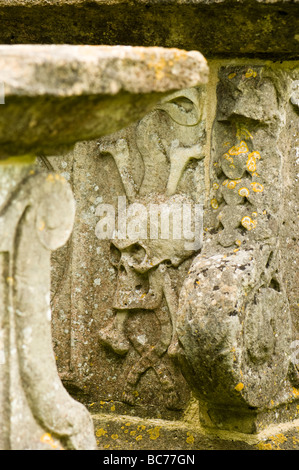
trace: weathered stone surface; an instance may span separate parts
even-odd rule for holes
[[[289,268],[281,251],[284,247],[284,234],[281,229],[292,212],[285,206],[288,202],[284,184],[287,178],[283,162],[287,160],[284,131],[287,117],[291,111],[290,96],[293,81],[298,79],[298,69],[287,72],[282,68],[274,70],[263,67],[233,66],[220,68],[219,77],[217,111],[213,131],[213,158],[212,162],[210,206],[207,210],[207,231],[203,249],[193,262],[181,292],[177,323],[179,343],[182,349],[178,351],[186,377],[202,404],[202,419],[206,425],[252,433],[257,431],[267,423],[284,421],[296,415],[298,372],[292,358],[292,348],[298,332],[292,325],[285,273]],[[285,415],[286,403],[290,411]]]
[[[279,426],[272,426],[256,435],[249,435],[233,432],[209,430],[201,427],[193,422],[183,421],[170,422],[165,420],[149,420],[122,416],[115,418],[108,415],[94,415],[95,432],[98,448],[103,451],[124,450],[164,450],[166,455],[160,454],[156,463],[162,464],[168,454],[168,463],[172,462],[173,457],[169,455],[170,451],[190,451],[187,455],[183,453],[181,454],[180,463],[187,463],[187,456],[196,456],[196,463],[202,458],[200,454],[196,455],[196,451],[209,450],[298,450],[299,436],[298,428],[299,420]],[[117,457],[117,453],[112,452],[112,456]]]
[[[1,92],[4,84],[4,94],[1,98],[0,133],[1,152],[0,169],[1,192],[0,197],[0,287],[1,301],[0,310],[1,424],[0,447],[4,449],[95,449],[95,442],[92,421],[86,409],[67,394],[58,375],[52,348],[50,294],[50,253],[66,243],[72,231],[75,209],[74,199],[66,179],[56,173],[36,174],[33,155],[69,147],[83,138],[99,136],[128,124],[145,112],[148,106],[170,90],[206,81],[207,69],[206,61],[200,53],[157,48],[42,46],[0,46]]]
[[[0,42],[10,44],[24,43],[93,44],[148,46],[178,47],[189,50],[198,49],[207,57],[243,57],[294,58],[298,57],[298,2],[290,0],[233,0],[166,0],[139,0],[135,1],[113,0],[104,1],[100,0],[2,0],[0,4],[0,15],[2,27],[0,33]]]
[[[101,210],[105,204],[112,204],[119,218],[120,214],[118,196],[124,198],[128,214],[134,203],[143,203],[146,209],[150,203],[176,204],[187,203],[203,203],[204,191],[202,150],[205,140],[202,90],[194,88],[172,94],[139,122],[111,136],[104,137],[99,141],[77,145],[74,152],[63,158],[49,157],[44,163],[52,166],[69,180],[72,185],[77,205],[76,223],[69,247],[53,259],[52,305],[54,310],[53,331],[57,364],[66,386],[86,404],[92,404],[91,410],[106,411],[111,408],[112,413],[124,413],[148,417],[174,419],[181,415],[189,400],[189,390],[177,366],[172,361],[170,355],[174,329],[173,325],[178,293],[192,257],[198,249],[183,247],[186,240],[130,238],[119,240],[102,239],[98,236],[104,214]]]
[[[5,90],[11,106],[1,106],[0,125],[4,126],[0,158],[21,154],[24,166],[17,166],[18,158],[8,160],[10,170],[1,173],[0,212],[1,228],[0,281],[0,348],[1,426],[0,447],[5,448],[95,448],[91,422],[85,410],[68,396],[58,379],[50,342],[49,321],[43,322],[39,314],[49,312],[49,254],[56,246],[56,209],[66,195],[67,204],[57,214],[70,213],[59,224],[67,236],[73,211],[69,190],[59,190],[64,176],[73,188],[77,209],[74,233],[65,246],[52,256],[51,303],[54,315],[52,326],[56,361],[63,385],[93,413],[98,449],[253,449],[272,450],[298,448],[299,351],[298,320],[298,159],[298,62],[278,63],[255,59],[296,59],[298,39],[298,3],[290,1],[245,0],[135,1],[32,0],[0,0],[1,40],[6,43],[42,43],[97,44],[96,48],[61,46],[61,55],[39,62],[40,75],[23,60],[13,69],[3,57],[7,81],[13,84],[12,73],[21,83],[21,88]],[[132,227],[138,218],[132,209],[139,204],[148,211],[152,204],[205,204],[205,235],[196,248],[187,249],[181,240],[147,240],[143,236],[100,239],[106,222],[103,204],[114,206],[117,224],[127,210]],[[200,49],[207,57],[222,57],[211,64],[211,81],[203,91],[191,87],[168,97],[164,94],[178,81],[173,60],[147,62],[130,63],[131,76],[113,56],[111,74],[107,61],[100,77],[98,64],[90,65],[88,50],[99,50],[98,44],[129,44]],[[42,349],[55,391],[50,387],[43,397],[47,379],[34,360]],[[39,154],[39,165],[50,171],[50,176],[31,175],[32,152]],[[68,403],[70,427],[61,421],[56,406]],[[98,141],[81,142],[67,155],[50,156],[67,151],[78,140],[90,139],[123,129]],[[190,80],[194,66],[183,62],[178,77]],[[29,333],[32,325],[40,330],[45,351]],[[38,260],[44,276],[32,269],[32,259]],[[52,181],[55,186],[54,194],[44,188]],[[16,229],[12,236],[7,216]],[[11,217],[19,208],[24,216]],[[181,81],[180,88],[194,84]],[[134,76],[142,71],[144,81]],[[119,195],[126,204],[119,207]]]
[[[40,152],[44,155],[51,151],[66,148],[83,138],[99,136],[123,126],[134,120],[167,91],[206,81],[207,69],[206,62],[199,52],[124,47],[19,46],[1,46],[0,51],[0,80],[4,87],[5,104],[1,95],[0,137],[1,149],[0,176],[1,180],[0,221],[1,242],[0,247],[0,290],[1,294],[0,329],[1,391],[0,395],[1,425],[0,448],[5,449],[45,449],[50,448],[95,449],[95,442],[91,418],[86,409],[68,395],[58,375],[52,348],[50,296],[50,253],[66,243],[72,230],[75,208],[73,197],[66,179],[54,172],[35,175],[33,155]]]
[[[69,179],[74,190],[78,212],[72,242],[53,258],[52,304],[54,309],[53,332],[58,367],[66,387],[95,414],[96,430],[100,448],[106,445],[111,449],[232,448],[290,448],[298,446],[298,434],[286,434],[277,428],[267,438],[262,434],[272,425],[286,426],[298,417],[298,376],[296,363],[298,340],[298,222],[297,211],[298,179],[296,170],[298,138],[298,114],[296,98],[298,68],[296,63],[279,64],[243,62],[221,68],[221,61],[210,62],[211,82],[197,96],[187,89],[166,100],[138,123],[118,133],[97,141],[77,145],[74,152],[63,158],[50,156],[42,165],[50,165]],[[182,297],[179,312],[162,321],[156,308],[148,303],[147,296],[137,296],[145,286],[146,264],[142,276],[129,260],[137,254],[130,243],[96,239],[95,231],[99,220],[101,203],[113,203],[117,208],[117,196],[127,196],[127,208],[135,202],[157,201],[156,195],[163,187],[163,198],[171,200],[173,192],[168,176],[174,182],[174,195],[186,193],[197,201],[205,204],[204,245],[190,268],[194,253],[178,267],[168,266],[173,295]],[[170,326],[176,324],[182,352],[177,350],[175,334],[155,365],[165,366],[174,379],[174,390],[179,392],[181,408],[172,409],[166,399],[167,394],[153,367],[140,347],[142,339],[155,346]],[[193,431],[185,428],[185,416],[190,404],[191,388],[200,404],[198,413],[192,417],[191,429],[200,420],[206,431]],[[206,437],[213,427],[227,429],[223,441]],[[151,442],[149,429],[160,426],[162,439]],[[150,261],[159,246],[141,243]],[[139,420],[129,438],[124,421],[134,423]],[[186,382],[182,379],[175,356],[178,352]],[[164,272],[157,283],[160,293],[166,277]],[[120,267],[125,265],[130,275],[125,280]],[[189,434],[195,438],[191,445],[185,442]],[[146,419],[164,418],[155,425]],[[146,431],[138,433],[137,426],[146,426]],[[181,167],[175,166],[177,154]],[[162,303],[165,313],[169,307]]]
[[[1,106],[0,123],[0,159],[18,155],[36,154],[48,155],[69,149],[78,141],[96,138],[123,128],[141,117],[168,92],[206,82],[208,70],[206,61],[198,51],[188,52],[175,49],[95,46],[17,45],[13,46],[0,46],[0,82],[5,87],[5,105]]]
[[[95,449],[95,443],[92,421],[86,409],[68,395],[58,375],[52,346],[50,296],[50,257],[51,251],[61,247],[67,240],[72,230],[74,215],[74,200],[68,183],[59,174],[35,175],[34,165],[21,165],[17,166],[1,163],[0,168],[1,194],[0,209],[0,231],[1,235],[0,250],[0,387],[0,446],[1,450],[48,449]]]

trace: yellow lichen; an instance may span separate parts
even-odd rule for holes
[[[194,442],[194,436],[189,432],[187,432],[187,434],[186,443],[191,444],[195,443]]]
[[[149,438],[152,440],[156,440],[160,435],[160,431],[161,427],[157,427],[150,429],[147,431],[149,434]]]
[[[62,450],[62,448],[53,438],[50,433],[45,433],[41,436],[40,441],[43,443],[47,445],[51,448],[57,450]]]
[[[246,71],[245,76],[247,78],[255,77],[254,78],[257,76],[257,72],[250,68]]]
[[[231,155],[239,155],[243,153],[247,153],[249,150],[247,145],[245,141],[241,141],[239,145],[234,146],[227,152]]]
[[[211,200],[211,205],[213,209],[217,209],[219,207],[218,202],[215,198]]]
[[[233,189],[235,188],[238,183],[239,185],[240,180],[232,180],[228,182],[227,187],[229,189]]]
[[[256,159],[254,157],[250,156],[249,156],[246,164],[247,170],[251,172],[255,172],[256,170]]]
[[[99,437],[105,436],[107,435],[107,431],[102,428],[99,428],[96,432],[96,436]]]
[[[250,194],[249,190],[245,187],[243,187],[238,190],[238,194],[242,197],[248,197]]]
[[[251,185],[254,192],[263,192],[264,190],[264,186],[261,184],[256,182],[252,182]]]
[[[274,436],[271,436],[270,439],[277,444],[279,443],[283,443],[283,442],[287,441],[287,439],[284,435],[284,434],[281,433]]]
[[[254,151],[249,154],[248,159],[246,164],[247,170],[253,173],[255,173],[257,168],[256,167],[256,162],[261,158],[260,153],[261,152],[255,151]]]
[[[262,443],[262,442],[257,445],[257,446],[259,450],[272,450],[272,447],[270,443]]]
[[[244,384],[241,382],[239,383],[235,386],[235,390],[239,392],[243,390],[244,388]]]
[[[223,156],[224,159],[232,163],[234,163],[233,157],[232,157],[227,153],[226,152]]]
[[[242,226],[248,230],[249,231],[255,228],[257,224],[256,220],[252,220],[249,216],[246,216],[242,218],[241,222]]]

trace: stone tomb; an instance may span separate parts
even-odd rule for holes
[[[0,117],[0,138],[1,148],[0,171],[1,188],[0,201],[0,231],[1,235],[0,272],[1,303],[0,308],[0,391],[1,420],[0,449],[96,449],[96,443],[92,419],[86,408],[68,394],[58,375],[52,344],[51,327],[50,262],[51,252],[64,245],[72,233],[76,207],[71,187],[64,176],[54,171],[39,172],[35,160],[35,154],[42,152],[44,157],[50,152],[68,148],[78,140],[98,136],[119,128],[142,116],[144,109],[160,100],[166,93],[188,85],[194,86],[206,81],[207,69],[206,61],[199,52],[123,47],[29,46],[0,46],[1,67],[0,80],[4,85],[5,94]],[[85,104],[94,111],[79,119],[86,124],[79,132],[72,117],[79,108],[84,114]],[[111,114],[115,105],[118,111]]]
[[[1,33],[0,58],[0,154],[1,300],[0,319],[1,449],[70,449],[298,449],[299,407],[298,348],[298,80],[298,6],[292,0],[263,1],[198,0],[191,2],[50,0],[0,0]],[[161,211],[161,220],[148,218],[154,208]],[[167,228],[168,212],[172,212],[168,234],[159,237]],[[197,215],[186,231],[189,214]],[[209,60],[209,82],[207,63],[198,50]],[[157,236],[147,237],[149,228]]]
[[[281,433],[282,426],[291,433],[283,441],[284,445],[297,445],[296,422],[298,411],[298,306],[296,290],[298,283],[298,221],[296,205],[298,186],[296,172],[298,128],[297,99],[298,68],[292,63],[281,65],[267,62],[237,61],[231,66],[210,60],[210,82],[204,86],[182,90],[166,97],[148,114],[136,123],[114,134],[92,142],[77,144],[74,151],[62,158],[38,159],[41,167],[51,166],[67,178],[72,185],[77,205],[75,228],[69,244],[52,258],[52,291],[54,347],[59,371],[66,387],[77,399],[86,405],[95,418],[98,447],[112,449],[149,448],[163,449],[276,447],[269,437]],[[103,205],[112,204],[117,218],[134,204],[171,204],[175,201],[203,204],[203,245],[187,252],[183,244],[173,241],[169,244],[146,239],[124,240],[100,239],[99,230],[104,219]],[[120,198],[124,198],[125,204],[119,205]]]

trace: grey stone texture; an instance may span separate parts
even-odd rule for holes
[[[0,283],[1,295],[0,314],[1,392],[0,396],[1,416],[0,448],[6,450],[44,450],[68,448],[73,449],[95,449],[95,441],[92,421],[85,407],[70,397],[58,376],[52,344],[50,297],[50,251],[61,247],[67,240],[72,230],[75,209],[73,196],[70,187],[64,178],[56,174],[35,174],[34,165],[21,165],[1,164],[1,196],[0,229],[1,237],[0,254]],[[64,200],[63,210],[59,207]]]
[[[117,215],[119,195],[125,198],[128,212],[132,204],[141,202],[147,207],[149,203],[203,203],[203,195],[199,188],[203,186],[203,147],[205,135],[202,119],[201,89],[189,89],[172,94],[139,122],[111,136],[105,137],[99,141],[77,145],[74,152],[63,158],[49,157],[46,161],[70,180],[77,204],[76,220],[71,242],[61,258],[57,255],[53,261],[53,278],[54,338],[58,366],[67,387],[86,403],[92,404],[91,410],[113,409],[128,414],[174,419],[180,417],[187,404],[190,393],[180,372],[167,353],[173,341],[175,317],[179,290],[195,250],[184,249],[184,241],[139,239],[133,240],[103,240],[96,235],[102,215],[98,212],[102,204],[113,204]],[[176,163],[175,154],[180,155],[180,166]],[[133,266],[133,256],[140,256]],[[122,274],[125,265],[127,275]]]
[[[208,69],[206,61],[200,52],[171,49],[122,46],[111,47],[105,46],[33,45],[18,45],[10,46],[0,45],[0,83],[4,85],[6,105],[1,107],[0,122],[1,159],[14,156],[61,153],[69,150],[77,141],[90,140],[116,131],[139,119],[168,92],[179,89],[198,85],[207,81]]]
[[[298,449],[299,410],[298,187],[299,146],[298,141],[299,72],[298,61],[298,2],[289,0],[188,0],[170,1],[0,0],[0,84],[5,81],[5,102],[0,111],[0,449],[36,449],[275,450]],[[186,205],[193,210],[202,205],[204,217],[192,225],[195,244],[174,236],[182,219],[174,217],[169,237],[148,239],[149,222],[131,236],[120,237],[108,224],[107,211],[112,209],[116,225],[127,215],[127,223],[135,229],[140,221],[136,207],[149,211],[153,204],[168,210]],[[159,225],[156,220],[154,230],[161,229],[166,216],[162,214]]]
[[[47,162],[45,155],[51,150],[65,149],[84,138],[108,133],[132,121],[152,103],[169,91],[183,87],[190,81],[196,84],[206,80],[207,70],[206,61],[200,53],[157,48],[107,47],[54,46],[0,46],[1,81],[5,86],[5,97],[1,114],[0,205],[0,289],[1,293],[0,314],[0,396],[1,418],[0,448],[5,450],[56,449],[96,450],[96,443],[92,419],[86,408],[68,394],[58,374],[52,344],[50,292],[51,278],[51,253],[66,244],[72,232],[75,213],[75,200],[66,176],[58,175],[48,163],[47,172],[38,172],[35,164],[35,155],[42,152],[42,162]],[[87,125],[82,135],[74,119],[75,109],[73,105],[75,100],[84,113],[90,105],[95,113],[87,112],[88,120],[81,114],[76,114],[81,126]],[[117,105],[113,120],[111,113],[111,101],[113,107]],[[97,98],[90,103],[88,98],[92,96]]]
[[[206,418],[219,427],[253,433],[264,425],[264,420],[286,420],[284,404],[291,403],[289,413],[293,414],[296,407],[293,388],[298,380],[298,371],[291,359],[291,344],[297,334],[292,325],[285,273],[290,268],[282,255],[285,239],[282,229],[288,217],[285,168],[283,164],[286,160],[284,140],[287,117],[294,110],[289,98],[293,80],[298,80],[298,72],[263,67],[234,66],[220,68],[217,92],[217,109],[213,133],[211,210],[212,214],[203,249],[193,262],[181,292],[177,324],[179,341],[182,348],[178,353],[186,364],[186,375],[206,411]],[[260,420],[260,416],[266,412],[266,418]]]
[[[70,179],[77,202],[76,228],[67,252],[57,253],[53,259],[53,329],[58,368],[68,390],[89,408],[94,417],[99,449],[157,449],[236,448],[257,449],[297,448],[298,386],[297,350],[298,332],[298,220],[296,206],[298,187],[296,167],[298,158],[297,62],[281,64],[235,60],[233,65],[230,61],[209,61],[210,81],[206,86],[182,91],[170,96],[137,123],[119,132],[96,141],[77,145],[74,152],[64,158],[50,157],[40,165],[50,165]],[[152,261],[151,253],[161,253],[159,246],[139,240],[134,242],[101,240],[96,236],[96,228],[103,214],[98,209],[102,203],[117,205],[118,195],[126,196],[127,208],[132,202],[169,201],[174,197],[189,198],[204,205],[204,232],[202,248],[184,258],[183,246],[178,246],[178,264],[173,263],[169,253],[155,261],[148,272],[142,258]],[[147,282],[158,285],[162,300],[162,311],[143,294]],[[159,428],[162,438],[152,443],[147,430]],[[176,154],[181,164],[178,179],[172,169]],[[130,437],[126,431],[126,418],[137,427]],[[137,254],[136,242],[141,256],[137,264],[129,261]],[[194,399],[198,408],[195,415],[190,412]],[[181,425],[186,432],[179,442]],[[167,283],[172,294],[167,297]],[[164,376],[165,382],[159,380],[159,373]]]

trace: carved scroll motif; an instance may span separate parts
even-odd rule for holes
[[[1,392],[0,396],[1,414],[1,436],[0,447],[4,449],[95,449],[95,443],[92,421],[86,409],[69,396],[58,377],[55,359],[52,349],[50,295],[50,253],[66,242],[72,230],[74,215],[74,201],[70,188],[64,179],[58,175],[52,174],[35,175],[32,170],[7,199],[0,211],[0,360]]]
[[[170,371],[162,360],[164,356],[171,353],[175,340],[175,317],[178,299],[170,276],[182,262],[194,255],[196,249],[186,249],[184,239],[173,240],[170,232],[170,239],[142,237],[119,239],[115,237],[111,244],[111,264],[117,269],[117,285],[114,298],[115,319],[106,327],[99,331],[99,338],[101,343],[111,348],[116,354],[126,355],[132,346],[140,357],[128,375],[123,393],[123,400],[131,405],[135,403],[137,385],[141,377],[151,367],[158,378],[170,409],[177,409],[180,405],[180,398]],[[174,94],[163,101],[149,114],[138,123],[112,137],[104,138],[99,142],[100,152],[111,154],[115,160],[125,191],[128,205],[127,212],[135,205],[140,205],[148,211],[151,204],[162,204],[169,209],[177,205],[189,204],[192,208],[202,197],[197,188],[194,175],[198,161],[203,158],[202,148],[204,140],[203,109],[201,93],[198,89],[189,89]],[[160,326],[160,338],[154,345],[141,338],[137,338],[133,331],[126,332],[126,324],[131,312],[139,312],[140,316],[144,310],[151,311]],[[128,222],[134,224],[134,216]]]
[[[181,347],[178,352],[185,376],[202,404],[203,420],[206,424],[253,433],[258,427],[256,418],[262,410],[275,410],[278,416],[279,405],[294,398],[288,381],[290,366],[290,344],[292,336],[291,318],[284,283],[280,273],[280,229],[283,219],[282,207],[283,195],[282,155],[277,144],[284,121],[282,90],[274,73],[262,67],[224,67],[221,71],[217,95],[218,105],[213,134],[212,186],[209,213],[210,229],[207,230],[203,249],[193,262],[181,293],[177,323],[177,332]]]

